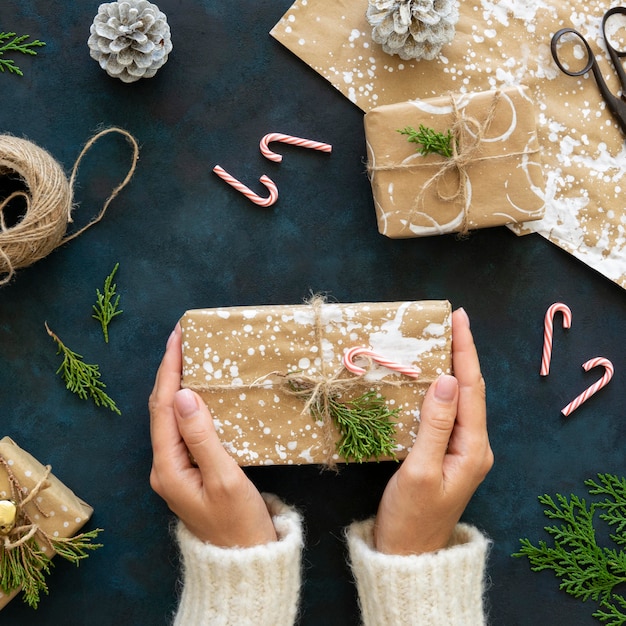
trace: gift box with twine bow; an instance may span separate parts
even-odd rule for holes
[[[36,609],[40,592],[48,592],[43,578],[51,564],[49,560],[57,553],[75,563],[86,556],[87,551],[101,546],[89,542],[98,533],[99,529],[81,535],[71,547],[63,539],[74,537],[77,532],[90,518],[93,512],[93,508],[79,498],[52,473],[50,466],[44,466],[31,455],[22,449],[8,436],[0,439],[0,573],[0,610],[22,590],[27,603]]]
[[[525,86],[465,94],[453,94],[427,99],[381,106],[368,112],[364,121],[367,144],[368,166],[379,230],[383,234],[393,239],[453,233],[467,234],[470,230],[541,219],[544,214],[544,194],[545,188],[536,129],[535,108]],[[421,128],[450,138],[450,157],[437,153],[424,153],[423,146],[408,140],[407,129],[417,130]]]
[[[353,303],[331,303],[315,296],[306,304],[187,310],[181,320],[183,335],[183,386],[198,391],[211,411],[222,444],[240,465],[303,464],[323,464],[332,466],[339,462],[402,459],[412,446],[417,431],[422,400],[431,382],[451,369],[451,309],[448,301]],[[410,377],[372,361],[359,361],[365,374],[355,375],[344,366],[345,351],[358,346],[366,348],[390,361],[420,370],[418,378]]]

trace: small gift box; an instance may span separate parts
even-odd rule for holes
[[[544,182],[539,153],[534,106],[526,87],[521,86],[492,91],[450,95],[377,107],[366,114],[364,120],[368,155],[368,169],[380,233],[392,238],[417,237],[457,232],[464,233],[474,229],[541,219],[544,214]],[[449,138],[450,157],[437,153],[430,153],[408,140],[407,129],[423,129]]]
[[[451,369],[451,310],[448,301],[343,304],[329,303],[316,296],[307,304],[188,310],[181,319],[183,335],[183,385],[198,392],[211,410],[218,433],[225,448],[240,465],[302,464],[330,464],[353,460],[360,461],[403,458],[414,442],[423,398],[431,382]],[[393,363],[420,370],[419,377],[413,378],[374,361],[362,362],[364,374],[358,375],[347,369],[344,360],[345,353],[354,347],[363,347]],[[370,420],[382,416],[387,418],[383,430],[389,446],[383,447],[360,445],[380,434]]]
[[[92,515],[93,509],[76,495],[56,477],[50,473],[50,466],[44,466],[32,456],[21,448],[8,436],[0,439],[0,568],[3,582],[0,588],[0,610],[23,589],[26,603],[36,608],[40,591],[47,591],[43,576],[49,566],[47,562],[55,555],[54,545],[63,545],[65,558],[75,562],[86,556],[85,551],[100,546],[88,543],[100,530],[90,531],[72,545],[62,542],[64,538],[73,537]],[[22,583],[16,583],[20,576],[24,578]]]

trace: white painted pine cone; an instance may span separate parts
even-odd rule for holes
[[[101,67],[111,76],[128,83],[134,82],[142,78],[150,78],[165,64],[172,49],[171,35],[166,16],[158,7],[147,0],[123,0],[101,4],[91,27],[88,42],[91,57],[98,61]]]
[[[372,38],[376,43],[381,44],[384,52],[393,55],[398,54],[402,60],[417,59],[432,60],[438,56],[443,46],[451,42],[455,34],[455,27],[459,17],[458,0],[368,0],[366,17],[372,29]]]

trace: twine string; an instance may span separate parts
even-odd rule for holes
[[[25,508],[27,504],[33,502],[40,514],[47,518],[48,514],[42,511],[35,499],[41,491],[51,486],[48,479],[51,472],[51,466],[47,464],[40,479],[30,490],[24,498],[25,489],[21,486],[6,459],[0,456],[0,462],[7,474],[13,498],[17,508],[16,524],[3,539],[3,547],[7,550],[15,549],[26,543],[39,532],[51,548],[50,535],[43,531],[39,525],[33,522]]]
[[[139,156],[139,147],[133,136],[123,129],[112,127],[98,132],[86,143],[73,166],[69,182],[61,166],[46,150],[27,140],[7,135],[0,136],[0,175],[17,176],[24,184],[27,191],[16,191],[0,202],[0,287],[10,282],[17,270],[31,265],[78,236],[102,219],[110,204],[131,179],[135,171]],[[104,203],[98,215],[87,224],[72,234],[66,235],[67,225],[72,222],[73,193],[79,166],[85,155],[98,140],[109,133],[121,133],[132,147],[132,159],[127,173],[122,182],[115,187]],[[26,210],[22,218],[12,226],[7,223],[5,211],[9,204],[17,198],[25,199]]]

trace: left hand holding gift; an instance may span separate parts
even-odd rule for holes
[[[158,371],[154,387],[149,401],[153,452],[153,462],[150,481],[152,487],[167,503],[170,508],[193,534],[200,539],[220,547],[246,547],[276,541],[276,533],[265,503],[259,492],[237,464],[223,448],[213,425],[212,417],[206,405],[194,391],[180,388],[182,361],[180,326],[177,326],[168,340],[166,351]],[[198,465],[191,463],[190,453]]]

